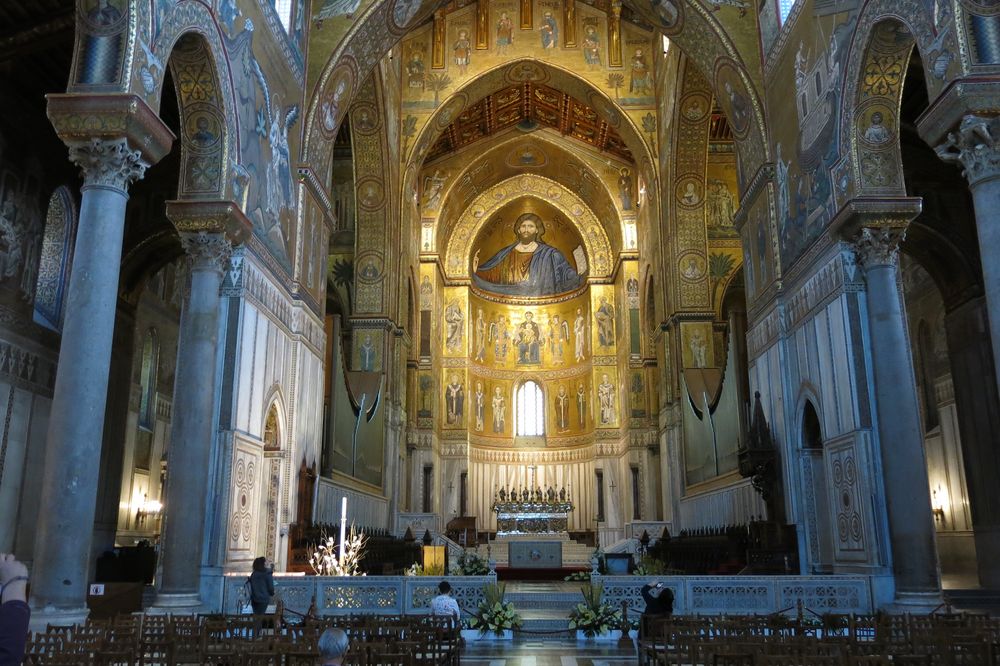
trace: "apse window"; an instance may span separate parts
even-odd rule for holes
[[[291,28],[292,0],[274,0],[274,7],[287,33]]]
[[[515,394],[515,402],[516,436],[544,436],[544,395],[540,386],[535,382],[529,380],[520,385]]]
[[[795,4],[796,0],[778,0],[779,21],[779,25],[784,25]]]

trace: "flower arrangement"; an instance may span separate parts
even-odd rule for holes
[[[512,603],[505,601],[505,585],[501,583],[490,583],[483,588],[485,598],[479,603],[475,613],[469,621],[470,628],[480,629],[480,636],[492,632],[500,637],[504,631],[522,627],[522,619],[516,612]]]
[[[465,549],[458,558],[457,565],[453,572],[459,575],[468,576],[488,574],[489,570],[487,561],[476,553]]]
[[[603,589],[602,584],[590,584],[582,587],[581,592],[584,601],[576,605],[571,611],[569,617],[569,628],[584,632],[584,636],[591,637],[610,632],[621,625],[621,613],[608,604],[602,601]]]
[[[366,535],[352,524],[346,538],[343,559],[339,555],[339,548],[332,536],[322,533],[320,543],[315,547],[309,548],[308,554],[309,563],[316,575],[325,576],[365,576],[360,570],[360,563],[367,540]]]
[[[404,575],[409,576],[426,576],[439,577],[444,576],[444,570],[443,565],[433,565],[426,568],[419,563],[415,563],[404,570]]]

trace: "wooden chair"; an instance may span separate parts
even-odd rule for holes
[[[239,653],[235,651],[218,651],[203,656],[201,664],[204,666],[242,666],[243,662],[243,656]]]
[[[143,641],[140,648],[139,655],[139,662],[140,666],[176,666],[173,641],[168,640],[164,641]]]
[[[722,652],[716,652],[712,657],[712,666],[756,666],[755,657],[754,653]]]
[[[319,654],[315,652],[289,652],[284,654],[284,666],[315,666]]]
[[[789,655],[762,655],[757,663],[760,666],[842,666],[843,662],[843,657],[827,655]]]
[[[861,655],[851,654],[846,657],[847,666],[892,666],[888,656],[882,655]]]

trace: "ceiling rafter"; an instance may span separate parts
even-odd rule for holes
[[[502,88],[468,107],[444,130],[427,155],[428,163],[512,126],[528,121],[537,125],[554,129],[563,135],[582,142],[600,151],[606,152],[626,161],[633,161],[632,155],[619,135],[592,107],[562,91],[529,81]],[[530,131],[530,124],[525,126],[526,131]]]

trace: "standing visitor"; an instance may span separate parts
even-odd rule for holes
[[[264,614],[275,592],[273,580],[273,567],[268,568],[265,557],[261,556],[256,558],[253,563],[253,570],[249,578],[250,594],[250,599],[253,612],[256,615]]]

